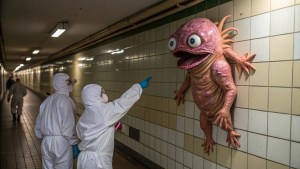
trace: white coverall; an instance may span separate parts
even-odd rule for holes
[[[54,75],[53,80],[53,85],[55,93],[51,95],[42,103],[40,107],[40,111],[36,121],[35,130],[35,134],[39,139],[43,139],[41,146],[43,167],[46,169],[73,169],[73,150],[71,145],[75,145],[78,143],[78,139],[76,135],[75,126],[75,104],[69,96],[69,91],[71,90],[67,84],[67,79],[69,79],[69,76],[63,73],[59,73]]]
[[[20,83],[20,81],[16,81],[11,87],[9,91],[8,97],[10,98],[12,94],[13,95],[11,103],[11,112],[12,114],[16,114],[16,106],[18,106],[17,115],[22,115],[23,99],[23,97],[27,94],[27,90],[25,86]]]
[[[82,141],[79,145],[80,152],[77,164],[77,169],[112,169],[112,161],[114,146],[114,139],[115,123],[120,120],[139,99],[142,93],[142,89],[139,84],[135,84],[118,99],[108,103],[102,103],[101,92],[101,86],[94,84],[89,85],[85,86],[81,94],[82,102],[85,106],[85,110],[79,120],[77,124],[76,129],[78,136]]]

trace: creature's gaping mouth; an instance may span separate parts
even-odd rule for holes
[[[205,53],[198,55],[199,54],[194,54],[182,51],[177,51],[179,52],[173,53],[176,57],[180,58],[177,63],[178,68],[183,69],[190,69],[198,65],[206,60],[211,54],[209,53]]]

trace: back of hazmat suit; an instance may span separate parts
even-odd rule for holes
[[[98,85],[94,84],[89,85],[85,86],[81,94],[82,102],[85,106],[85,110],[79,120],[77,124],[76,129],[78,136],[82,141],[79,145],[80,152],[77,164],[77,169],[112,169],[112,161],[114,146],[114,137],[115,125],[129,110],[139,99],[142,93],[142,89],[139,84],[135,84],[120,97],[112,102],[104,103],[102,102],[101,91],[102,87]]]
[[[10,98],[12,94],[13,96],[11,102],[11,113],[15,115],[16,113],[16,106],[18,106],[17,114],[20,115],[22,115],[23,99],[23,97],[27,94],[27,90],[25,86],[20,83],[20,79],[19,79],[16,81],[17,82],[12,84],[9,91],[8,98]]]
[[[55,93],[51,95],[41,104],[39,114],[36,121],[35,130],[35,134],[39,139],[43,139],[41,146],[42,157],[43,167],[46,169],[73,169],[73,154],[72,145],[76,145],[78,143],[78,139],[76,135],[75,126],[75,105],[68,93],[72,91],[72,86],[68,84],[67,80],[69,79],[69,76],[63,73],[59,73],[54,75],[53,80],[53,85]]]

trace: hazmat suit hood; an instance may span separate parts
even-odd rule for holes
[[[69,96],[69,91],[70,93],[67,80],[70,78],[67,74],[63,73],[58,73],[53,76],[53,87],[55,92],[63,93],[64,94],[68,96]]]
[[[81,94],[82,102],[85,106],[92,106],[97,105],[101,103],[102,103],[103,99],[100,95],[101,95],[101,91],[102,87],[96,84],[90,84],[86,86],[83,89]]]

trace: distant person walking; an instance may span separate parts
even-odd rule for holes
[[[12,84],[16,83],[15,82],[13,79],[13,75],[12,77],[11,75],[7,81],[6,86],[7,90],[9,90]]]
[[[27,90],[25,86],[20,83],[20,78],[17,78],[16,81],[16,83],[12,84],[10,88],[7,100],[9,103],[11,95],[13,95],[11,103],[11,112],[13,115],[13,121],[16,121],[16,113],[18,114],[17,120],[20,121],[20,115],[22,115],[23,99],[23,97],[27,94]],[[17,113],[16,110],[16,106],[18,106],[17,111]]]

